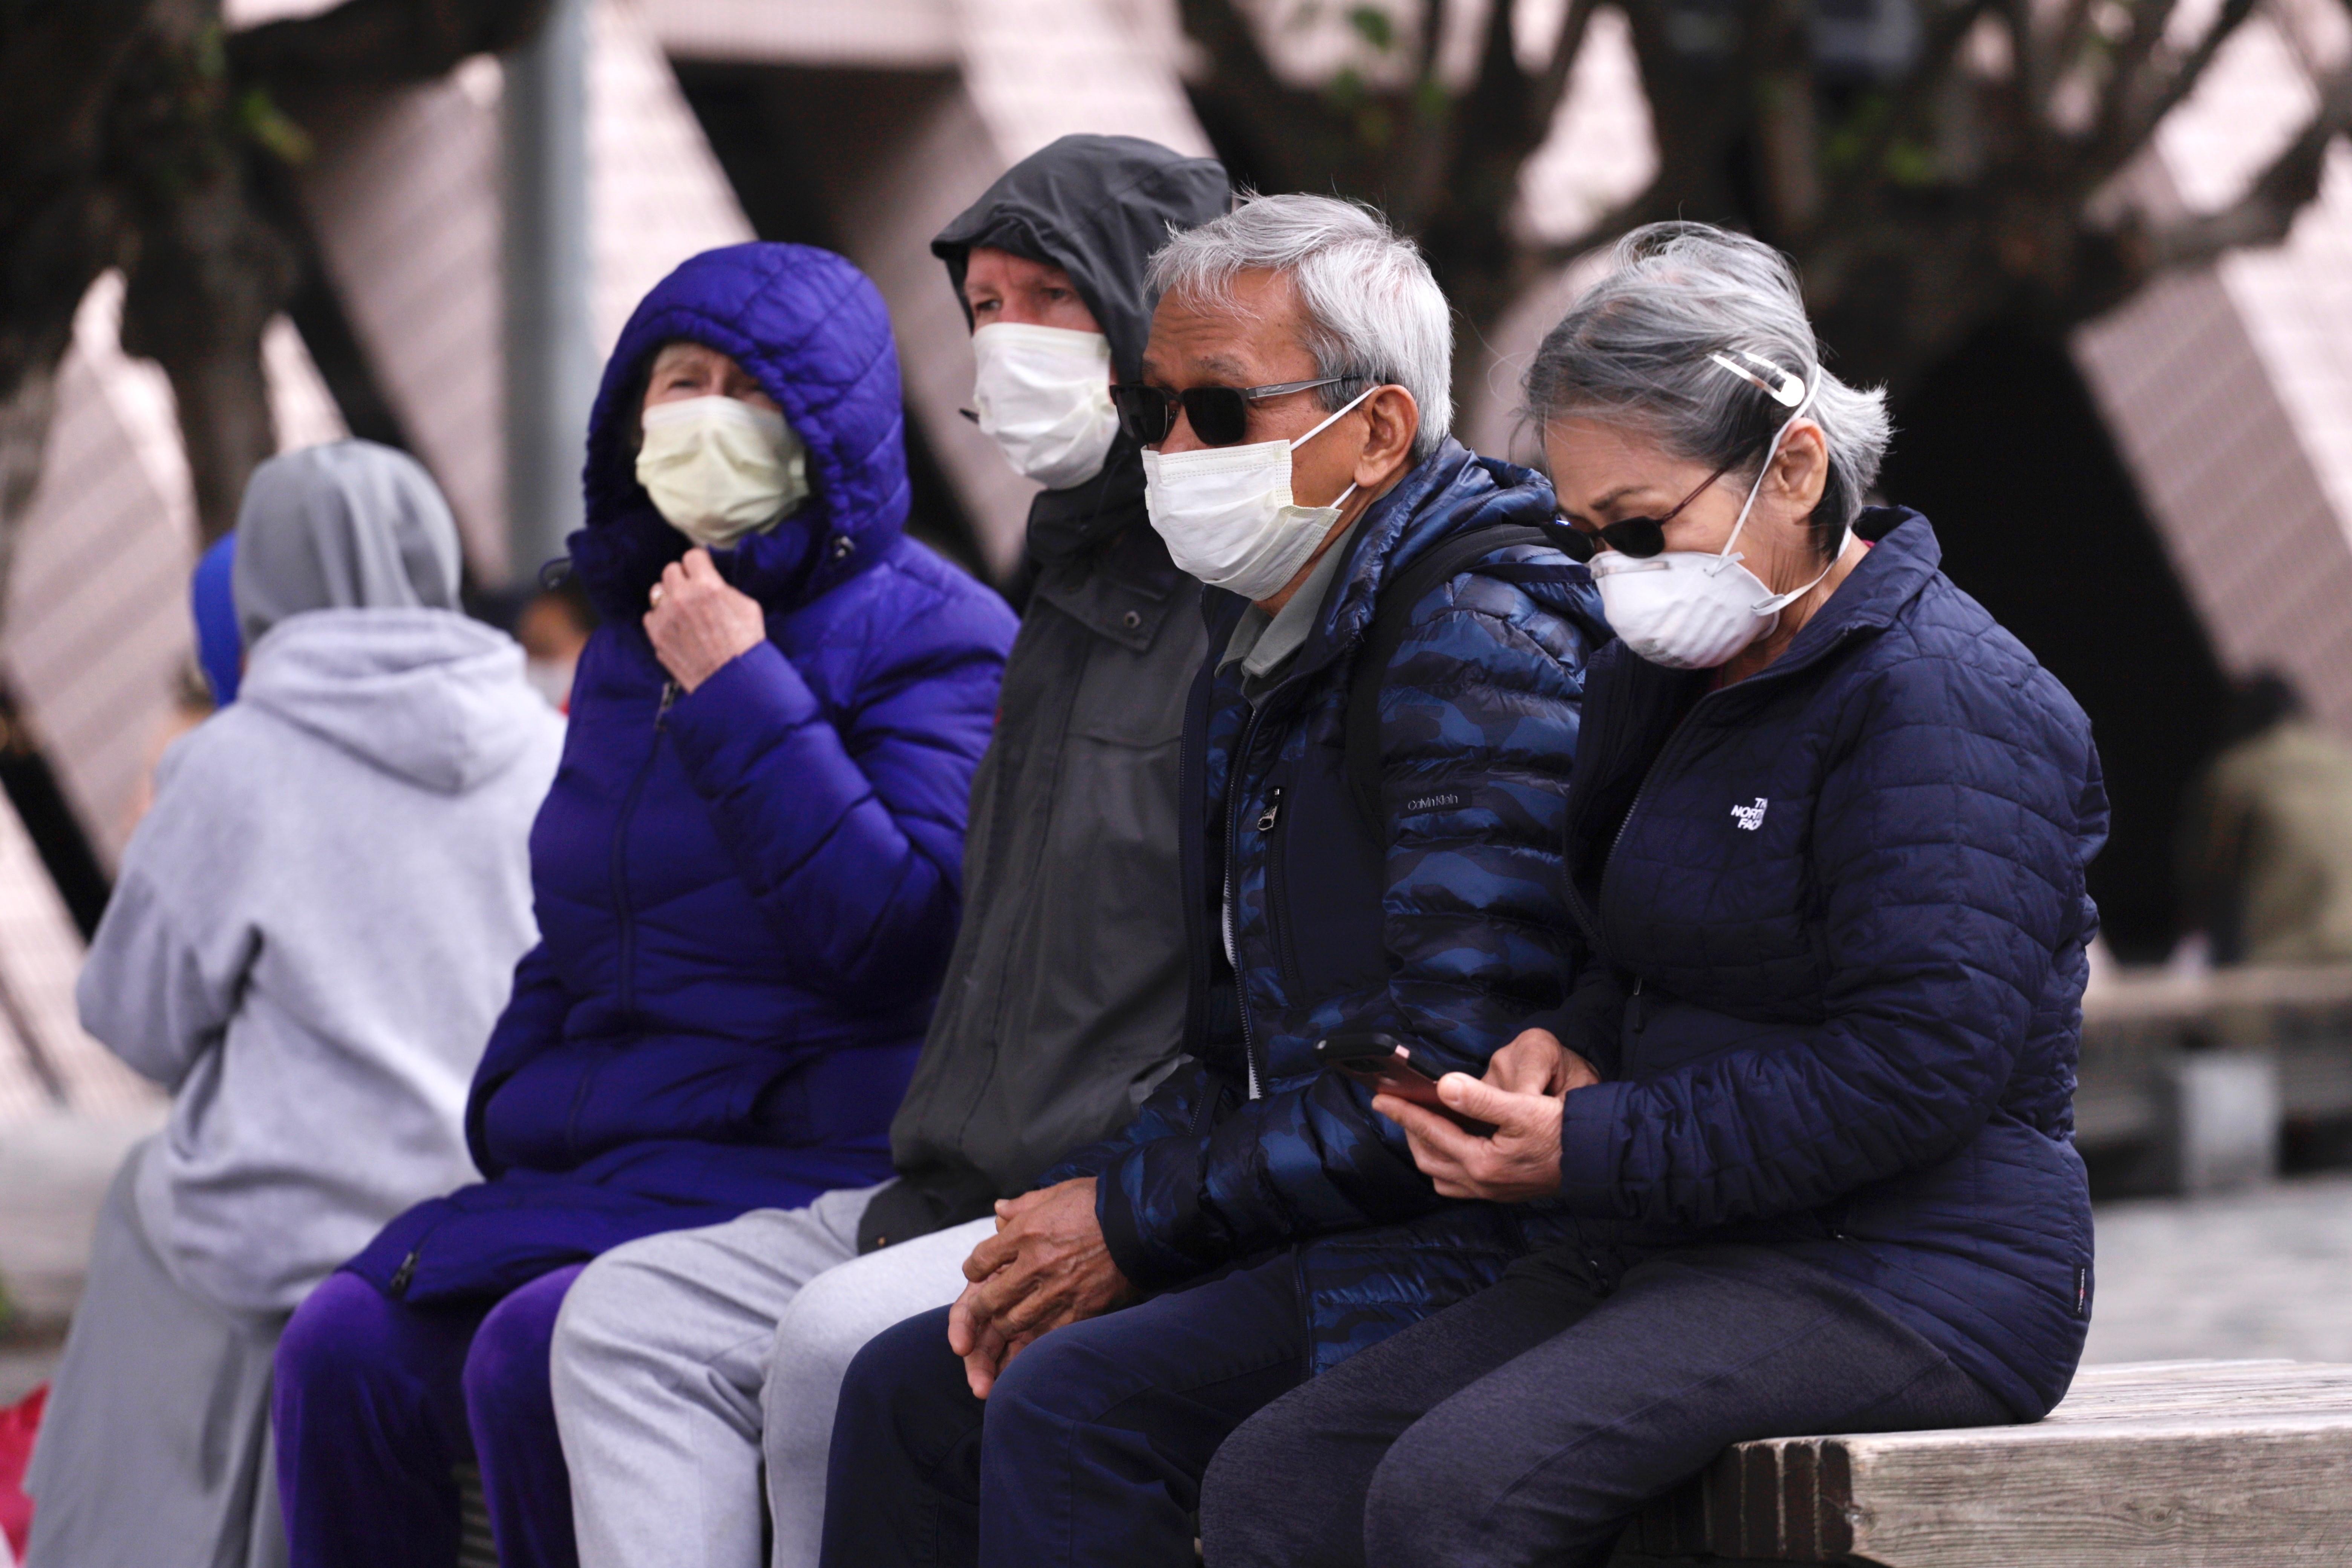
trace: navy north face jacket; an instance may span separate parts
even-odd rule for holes
[[[352,1267],[411,1301],[498,1293],[639,1235],[722,1221],[753,1206],[799,1206],[826,1189],[879,1182],[890,1173],[887,1131],[912,1068],[957,923],[967,792],[988,734],[1014,619],[999,596],[901,533],[908,508],[898,364],[884,305],[870,281],[842,258],[806,247],[750,243],[695,257],[653,289],[630,321],[608,365],[589,430],[586,528],[571,540],[574,565],[604,617],[579,663],[562,762],[530,843],[540,945],[527,955],[474,1082],[466,1119],[472,1156],[488,1180],[398,1217]],[[767,611],[768,639],[682,695],[656,660],[640,625],[649,587],[688,542],[662,519],[634,476],[635,415],[653,353],[680,338],[724,351],[755,376],[806,444],[813,495],[782,524],[713,557],[724,575]]]
[[[1244,603],[1228,593],[1209,595],[1212,658],[1195,686],[1183,735],[1182,857],[1192,980],[1184,1062],[1119,1137],[1086,1149],[1040,1182],[1097,1174],[1097,1209],[1111,1254],[1129,1280],[1147,1288],[1172,1286],[1227,1261],[1297,1243],[1316,1367],[1324,1368],[1486,1283],[1532,1239],[1517,1210],[1440,1199],[1412,1161],[1400,1128],[1370,1110],[1369,1090],[1316,1067],[1316,1040],[1341,1029],[1383,1029],[1411,1040],[1433,1065],[1478,1074],[1528,1014],[1558,1006],[1569,979],[1569,918],[1561,898],[1559,837],[1588,654],[1608,636],[1588,574],[1546,544],[1503,546],[1424,595],[1385,671],[1354,669],[1381,585],[1445,538],[1474,527],[1548,521],[1555,502],[1548,481],[1447,442],[1367,511],[1311,637],[1253,712],[1237,667],[1216,664]],[[1367,824],[1344,778],[1344,714],[1354,679],[1381,679],[1380,745],[1385,823]],[[1230,874],[1238,970],[1226,960],[1220,920]]]
[[[1598,1261],[1704,1240],[1738,1239],[1784,1247],[1838,1275],[1935,1344],[2024,1420],[2044,1414],[2065,1392],[2084,1343],[2091,1293],[2092,1220],[2071,1115],[2086,954],[2097,921],[2084,870],[2105,837],[2108,810],[2087,719],[2030,653],[1937,570],[1940,550],[1916,513],[1878,511],[1859,531],[1883,538],[1777,661],[1757,676],[1710,692],[1711,672],[1668,671],[1614,646],[1593,663],[1567,827],[1571,902],[1597,955],[1554,1027],[1611,1080],[1565,1097],[1562,1199]]]

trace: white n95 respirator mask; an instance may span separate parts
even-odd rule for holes
[[[1018,323],[998,323],[981,327],[971,337],[977,367],[973,396],[979,428],[996,441],[1015,470],[1052,489],[1066,489],[1100,473],[1118,433],[1118,418],[1108,394],[1112,351],[1103,333]]]
[[[1292,453],[1363,402],[1377,387],[1370,387],[1295,442],[1275,441],[1164,454],[1147,448],[1141,454],[1145,470],[1147,513],[1178,568],[1211,586],[1225,589],[1255,601],[1268,598],[1286,585],[1329,532],[1356,487],[1352,484],[1329,506],[1297,506],[1292,498]]]
[[[727,396],[705,396],[655,405],[643,413],[643,438],[634,471],[665,519],[695,543],[713,550],[730,548],[747,534],[766,530],[797,509],[808,494],[806,447],[780,413]]]
[[[1717,353],[1710,357],[1717,364],[1763,388],[1792,411],[1774,436],[1721,552],[1668,552],[1638,558],[1612,548],[1595,553],[1589,564],[1612,631],[1639,657],[1667,668],[1717,668],[1771,629],[1782,610],[1825,579],[1836,558],[1811,583],[1777,595],[1746,566],[1735,547],[1784,437],[1812,401],[1814,389],[1765,361],[1754,360],[1774,376],[1770,383]]]

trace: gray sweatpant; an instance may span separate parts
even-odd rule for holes
[[[160,1155],[159,1134],[136,1145],[119,1170],[98,1216],[85,1291],[71,1323],[24,1486],[37,1505],[26,1560],[28,1568],[148,1568],[184,1563],[231,1568],[283,1568],[288,1551],[278,1501],[268,1419],[273,1356],[287,1314],[234,1312],[196,1295],[175,1281],[146,1234],[133,1195],[142,1162]]]
[[[571,1289],[556,1323],[551,1363],[553,1401],[570,1476],[582,1568],[761,1568],[761,1465],[764,1456],[775,1568],[815,1568],[822,1534],[826,1462],[838,1391],[849,1362],[870,1338],[910,1316],[951,1303],[965,1285],[960,1266],[996,1223],[990,1217],[857,1257],[857,1224],[877,1188],[830,1192],[804,1209],[756,1211],[723,1226],[652,1237],[614,1249],[590,1265]]]

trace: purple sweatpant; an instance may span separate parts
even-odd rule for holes
[[[279,1487],[293,1568],[442,1568],[457,1562],[460,1503],[452,1469],[468,1458],[478,1460],[502,1568],[576,1568],[569,1483],[551,1407],[549,1364],[551,1332],[562,1298],[583,1266],[572,1265],[525,1285],[495,1304],[416,1307],[393,1300],[353,1275],[337,1273],[312,1293],[289,1321],[277,1350],[273,1412]]]

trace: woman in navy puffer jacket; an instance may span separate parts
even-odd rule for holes
[[[1755,240],[1675,224],[1629,236],[1616,265],[1545,342],[1529,378],[1564,513],[1580,535],[1618,640],[1594,658],[1568,807],[1567,889],[1587,960],[1570,1003],[1498,1052],[1484,1080],[1449,1074],[1439,1094],[1496,1130],[1487,1138],[1383,1096],[1442,1194],[1549,1204],[1567,1239],[1517,1262],[1496,1286],[1361,1354],[1264,1412],[1228,1440],[1208,1477],[1201,1521],[1209,1560],[1231,1567],[1598,1564],[1626,1518],[1738,1439],[2035,1420],[2063,1394],[2082,1349],[2090,1298],[2091,1220],[2070,1106],[2093,910],[2084,869],[2105,833],[2106,805],[2085,717],[2030,654],[1937,571],[1935,536],[1916,513],[1860,507],[1889,435],[1882,399],[1826,374],[1787,263]]]
[[[458,1542],[453,1463],[476,1456],[505,1563],[572,1563],[569,1489],[549,1404],[547,1344],[562,1294],[585,1260],[620,1242],[886,1179],[888,1123],[911,1071],[957,921],[966,796],[987,738],[1014,619],[997,595],[902,534],[908,507],[897,361],[883,302],[868,279],[838,256],[803,247],[754,243],[708,253],[681,266],[640,304],[610,361],[588,431],[587,528],[572,540],[572,562],[604,617],[578,666],[563,761],[531,836],[539,945],[523,959],[466,1108],[469,1147],[487,1181],[413,1208],[308,1301],[281,1342],[275,1416],[283,1501],[296,1564],[451,1563]]]

